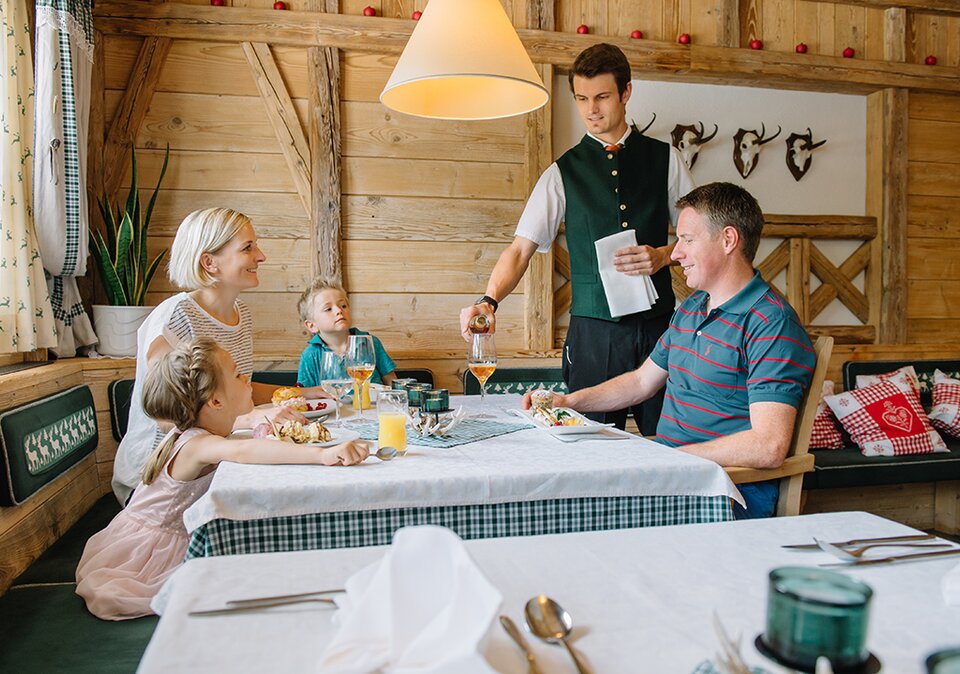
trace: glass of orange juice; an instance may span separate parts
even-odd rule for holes
[[[405,454],[407,446],[406,429],[408,406],[408,398],[406,390],[381,390],[378,396],[377,414],[379,424],[378,447],[394,447],[399,455]]]

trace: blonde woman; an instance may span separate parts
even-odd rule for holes
[[[253,369],[253,337],[250,310],[238,299],[239,293],[259,285],[258,267],[266,259],[259,247],[253,225],[247,216],[227,208],[211,208],[190,213],[179,226],[171,250],[167,276],[174,285],[185,290],[165,300],[153,310],[139,330],[136,374],[127,431],[118,448],[114,466],[112,485],[119,502],[123,505],[140,479],[146,460],[167,430],[144,413],[142,402],[142,385],[147,372],[157,359],[180,343],[196,337],[209,337],[229,353],[244,376],[250,377]],[[271,418],[307,421],[300,412],[285,408],[277,408],[265,411]],[[254,404],[269,402],[275,387],[253,383]],[[238,428],[254,426],[253,419],[241,416],[236,423]],[[263,421],[264,411],[258,411],[256,421]]]
[[[199,338],[168,351],[152,365],[143,382],[144,410],[151,418],[167,420],[175,426],[159,443],[146,463],[142,481],[131,498],[129,505],[103,530],[89,539],[77,570],[77,593],[84,598],[91,613],[103,619],[122,620],[150,614],[149,601],[183,560],[190,539],[182,521],[183,512],[205,492],[220,461],[254,464],[298,464],[349,465],[363,461],[368,455],[366,444],[350,442],[323,448],[264,439],[227,439],[238,417],[251,412],[253,405],[251,384],[228,353],[208,338]]]

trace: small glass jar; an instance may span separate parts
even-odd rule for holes
[[[405,390],[408,385],[419,383],[415,378],[396,378],[391,383],[391,389],[396,390]]]
[[[422,408],[423,412],[436,413],[443,412],[449,410],[449,391],[446,389],[435,389],[431,390],[426,390],[421,392]]]
[[[422,405],[422,395],[424,391],[431,390],[433,389],[432,385],[418,382],[416,383],[407,385],[406,389],[408,396],[410,407],[420,408]]]
[[[931,653],[926,660],[926,668],[927,674],[960,674],[960,646]]]
[[[769,575],[768,598],[764,642],[785,665],[800,669],[813,669],[819,656],[826,656],[835,668],[859,666],[867,660],[866,638],[872,589],[864,583],[835,572],[810,567],[781,567],[771,571]]]

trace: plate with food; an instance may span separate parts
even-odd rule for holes
[[[328,428],[318,421],[302,424],[297,421],[288,420],[278,423],[261,423],[253,431],[254,437],[265,437],[285,441],[321,447],[333,446],[340,443],[358,439],[360,437],[358,433],[348,429],[336,428]]]
[[[605,424],[593,421],[573,409],[564,407],[557,407],[541,406],[520,412],[539,428],[555,435],[569,435],[598,433],[614,424]]]
[[[272,396],[272,402],[275,407],[289,407],[301,412],[309,419],[319,418],[327,415],[334,411],[337,403],[331,399],[307,399],[302,394],[302,389],[295,387],[280,387],[275,390]]]

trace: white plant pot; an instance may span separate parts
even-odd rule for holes
[[[137,357],[137,332],[142,323],[155,307],[149,306],[125,306],[93,305],[93,327],[99,339],[98,352],[103,355],[118,357]]]

